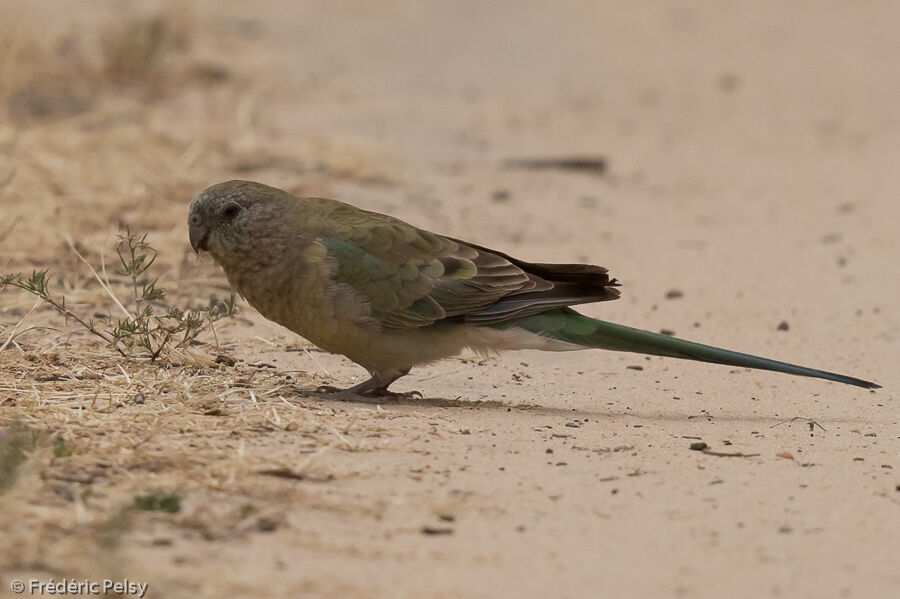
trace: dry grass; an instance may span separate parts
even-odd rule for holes
[[[64,118],[83,113],[90,109],[95,100],[96,75],[84,54],[80,40],[76,36],[70,35],[51,41],[45,38],[34,35],[23,19],[9,18],[0,27],[0,100],[5,108],[2,119],[21,124],[43,119]]]
[[[296,386],[282,376],[244,364],[235,367],[176,365],[160,368],[145,361],[121,361],[111,351],[86,340],[74,342],[60,334],[56,342],[22,345],[0,353],[0,395],[3,399],[3,427],[0,436],[0,488],[6,492],[2,495],[4,548],[0,560],[11,568],[52,572],[96,567],[98,558],[106,564],[111,557],[103,552],[115,544],[115,538],[136,527],[160,524],[166,529],[201,535],[205,539],[231,538],[273,524],[284,490],[283,477],[327,482],[343,475],[320,465],[319,459],[328,452],[364,450],[377,447],[378,409],[353,409],[351,413],[309,405],[298,399]],[[177,509],[136,513],[135,505],[155,493],[177,497]],[[315,500],[291,492],[292,500]],[[286,449],[272,451],[282,441]]]
[[[5,211],[0,227],[0,270],[25,270],[57,263],[63,251],[60,227],[85,248],[98,250],[109,245],[111,232],[127,227],[155,234],[161,248],[182,248],[186,201],[207,184],[226,178],[269,178],[293,190],[315,189],[319,193],[327,192],[332,181],[348,180],[392,184],[396,178],[381,151],[353,140],[283,139],[261,124],[261,107],[270,91],[260,82],[270,77],[264,67],[235,60],[227,64],[205,58],[193,48],[215,48],[224,36],[210,33],[182,9],[157,14],[126,16],[114,24],[46,37],[25,17],[14,18],[0,13],[0,197]],[[162,263],[180,270],[183,256],[166,250]],[[240,56],[234,44],[251,42],[230,40],[229,56]]]
[[[173,64],[177,65],[177,58],[189,49],[191,38],[191,28],[190,15],[183,11],[173,13],[130,17],[123,22],[102,32],[100,40],[103,73],[111,82],[152,87],[166,83],[172,76],[165,71]]]
[[[279,515],[285,502],[332,510],[335,500],[296,486],[296,481],[327,482],[349,475],[322,458],[337,453],[368,451],[383,446],[379,409],[333,409],[303,402],[299,392],[313,384],[304,373],[283,375],[217,355],[252,350],[253,341],[237,346],[207,330],[192,344],[166,352],[155,362],[139,352],[120,352],[28,294],[8,287],[0,296],[0,514],[0,561],[6,570],[112,576],[123,567],[115,549],[124,535],[162,537],[174,534],[211,539],[235,538],[287,525]],[[356,171],[366,160],[331,143],[318,162],[309,161],[255,132],[259,91],[246,92],[253,75],[193,58],[191,46],[212,43],[183,12],[125,16],[118,24],[47,38],[36,35],[26,18],[0,12],[0,199],[4,212],[0,227],[0,273],[48,269],[53,277],[50,292],[75,312],[103,327],[112,325],[129,295],[129,278],[116,271],[115,239],[126,226],[150,233],[150,241],[162,249],[155,266],[174,306],[196,306],[229,293],[212,264],[194,260],[186,243],[183,225],[188,198],[215,178],[242,176],[274,168],[326,178],[384,178],[378,173]],[[184,105],[192,106],[196,119],[182,116]]]
[[[139,357],[124,359],[108,345],[63,322],[52,312],[35,310],[0,332],[9,342],[0,354],[0,529],[5,540],[0,559],[8,568],[55,575],[71,571],[108,576],[117,563],[115,548],[122,535],[183,536],[208,540],[230,539],[289,525],[281,516],[281,505],[307,503],[313,509],[332,509],[333,500],[295,486],[297,480],[315,483],[339,480],[353,474],[335,466],[329,454],[375,450],[387,444],[380,421],[386,414],[378,408],[335,409],[302,399],[311,382],[304,373],[282,374],[244,362],[216,363],[207,345],[169,353],[163,364]],[[73,291],[82,306],[89,293]],[[238,344],[227,344],[221,351],[231,355]]]

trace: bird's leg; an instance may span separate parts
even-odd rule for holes
[[[316,389],[315,393],[338,393],[342,396],[351,396],[357,398],[366,398],[362,401],[371,400],[376,404],[377,400],[392,399],[422,399],[423,395],[419,391],[405,392],[392,392],[387,389],[392,383],[409,372],[409,368],[401,371],[383,372],[373,372],[371,378],[350,388],[344,389],[328,385],[321,386]]]

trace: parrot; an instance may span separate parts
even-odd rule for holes
[[[381,398],[422,397],[418,392],[396,393],[388,387],[416,366],[455,356],[467,348],[483,354],[522,349],[566,351],[594,348],[676,358],[818,378],[870,389],[880,388],[878,384],[857,378],[724,349],[592,318],[577,312],[572,306],[618,299],[620,285],[604,267],[587,264],[530,263],[492,249],[418,228],[397,218],[327,198],[298,197],[280,189],[252,181],[233,180],[212,185],[195,196],[190,203],[188,223],[190,244],[195,252],[208,252],[224,272],[231,287],[266,318],[284,326],[324,350],[343,355],[367,370],[371,378],[346,390],[322,385],[316,392],[340,392],[366,402]]]

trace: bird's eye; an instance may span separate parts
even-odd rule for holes
[[[230,204],[225,207],[222,213],[223,218],[230,220],[236,217],[240,211],[240,207],[236,204]]]

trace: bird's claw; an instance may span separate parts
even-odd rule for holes
[[[422,393],[418,391],[399,392],[395,392],[383,390],[375,394],[360,393],[360,395],[373,398],[387,398],[397,400],[411,400],[415,399],[424,400],[424,397]]]
[[[401,400],[425,399],[423,395],[420,391],[397,392],[390,391],[385,388],[363,388],[353,387],[345,389],[329,385],[321,385],[315,389],[315,394],[338,394],[340,399],[351,401],[363,401],[369,403],[381,403],[385,401],[391,401],[398,402]]]
[[[337,393],[345,391],[344,389],[330,385],[320,385],[315,389],[314,393],[318,394],[331,393]]]

